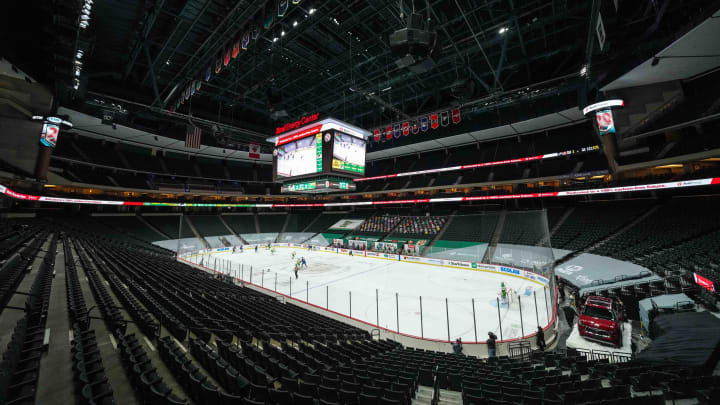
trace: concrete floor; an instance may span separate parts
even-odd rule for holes
[[[55,274],[52,283],[46,328],[50,329],[50,339],[48,352],[41,358],[36,400],[37,404],[49,404],[53,403],[66,404],[74,404],[73,379],[69,333],[70,328],[68,316],[64,252],[62,242],[58,242],[57,249],[58,254],[55,263]]]
[[[12,337],[13,332],[18,320],[24,317],[25,312],[17,309],[5,308],[0,315],[0,357],[1,359]],[[30,272],[26,273],[15,291],[21,292],[29,292],[32,285],[37,275],[40,265],[46,254],[50,241],[51,234],[44,242],[41,247],[42,252],[39,252],[32,264]],[[17,307],[24,308],[27,299],[27,295],[17,294],[17,293],[12,296],[7,305]]]
[[[139,405],[134,392],[122,366],[119,354],[116,350],[116,343],[110,332],[106,328],[104,321],[97,319],[92,319],[90,325],[95,331],[98,346],[108,380],[114,392],[114,400],[117,405]],[[90,288],[87,276],[80,262],[77,253],[73,247],[72,251],[73,259],[77,264],[78,277],[80,281],[80,286],[88,308],[89,309],[97,305],[94,297]],[[92,311],[91,316],[100,316],[100,311],[96,309]]]
[[[157,374],[163,378],[163,382],[168,386],[176,396],[183,398],[187,398],[189,403],[192,404],[192,402],[187,394],[173,376],[171,372],[160,357],[156,347],[157,342],[154,341],[154,337],[148,337],[141,331],[134,322],[128,322],[126,334],[134,334],[143,345],[148,357],[156,369]],[[93,266],[98,277],[103,284],[113,300],[115,306],[120,307],[125,319],[132,321],[132,319],[116,296],[109,283],[100,271],[99,272],[93,263]]]

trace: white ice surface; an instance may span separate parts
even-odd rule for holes
[[[500,336],[497,303],[502,281],[509,288],[519,292],[522,309],[523,329],[520,324],[520,312],[517,300],[508,308],[502,302],[499,314],[502,324],[502,337],[506,339],[531,334],[537,329],[538,322],[544,327],[548,322],[548,313],[552,316],[549,291],[545,293],[542,285],[520,278],[492,273],[362,257],[353,257],[332,253],[295,248],[276,247],[274,256],[265,248],[237,253],[226,252],[190,258],[194,263],[203,260],[206,267],[212,267],[215,258],[225,261],[223,269],[227,269],[230,261],[232,274],[250,282],[250,269],[252,265],[252,282],[293,297],[332,310],[376,325],[379,311],[379,326],[398,331],[397,319],[399,314],[399,332],[421,337],[420,299],[422,295],[422,335],[426,338],[448,340],[448,328],[445,300],[448,300],[450,339],[461,337],[467,342],[475,341],[472,298],[474,302],[478,341],[485,341],[489,330]],[[293,274],[294,263],[291,257],[291,251],[307,260],[308,268],[300,271],[298,280]],[[537,316],[535,308],[534,290],[537,294]],[[379,310],[376,304],[376,288],[378,292]],[[352,312],[350,312],[350,291],[352,295]]]

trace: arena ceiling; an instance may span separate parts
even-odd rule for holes
[[[61,104],[98,114],[97,100],[121,101],[126,112],[115,117],[124,123],[168,136],[184,136],[184,114],[227,125],[234,140],[251,140],[267,135],[276,123],[317,112],[367,128],[449,106],[475,106],[482,100],[486,110],[499,109],[492,103],[522,91],[555,87],[558,93],[591,92],[643,61],[716,10],[718,1],[704,0],[589,1],[545,0],[324,0],[304,0],[290,5],[287,14],[266,30],[261,28],[257,39],[221,72],[202,82],[202,88],[173,115],[167,113],[189,82],[200,78],[242,30],[257,19],[260,10],[274,8],[275,0],[95,0],[88,29],[78,38],[87,49],[79,91],[72,89],[72,65],[76,47],[77,21],[80,2],[54,0],[50,6],[12,4],[14,13],[35,11],[38,24],[26,24],[27,36],[43,45],[49,54],[19,48],[13,52],[17,64],[56,88]],[[436,67],[423,74],[398,67],[387,37],[406,25],[406,16],[414,10],[430,21],[438,36],[432,55]],[[461,99],[452,96],[450,89],[459,79],[471,81],[476,89]],[[604,48],[600,49],[594,31],[599,10],[607,36]],[[285,110],[287,119],[272,115]],[[41,33],[30,32],[41,26]]]

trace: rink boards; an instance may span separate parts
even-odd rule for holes
[[[322,252],[339,254],[349,256],[351,251],[354,257],[363,257],[383,260],[396,261],[450,268],[473,271],[493,273],[506,276],[510,276],[524,279],[547,288],[549,284],[548,278],[533,272],[512,267],[484,263],[442,259],[398,254],[373,252],[368,251],[329,247],[313,247],[313,252]],[[205,249],[182,256],[185,258],[222,252],[222,253],[233,252],[233,247],[226,247],[211,249]],[[281,248],[301,248],[308,249],[307,245],[288,243],[274,243],[270,246]],[[257,244],[259,245],[246,245],[234,247],[243,251],[254,251],[255,247],[266,249],[267,245]]]

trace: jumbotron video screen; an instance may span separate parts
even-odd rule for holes
[[[277,178],[287,178],[307,175],[322,172],[322,134],[318,133],[277,147],[276,149],[277,173],[276,171]]]
[[[366,146],[364,139],[339,132],[335,132],[333,140],[333,150],[332,169],[338,171],[361,175],[364,175]]]

